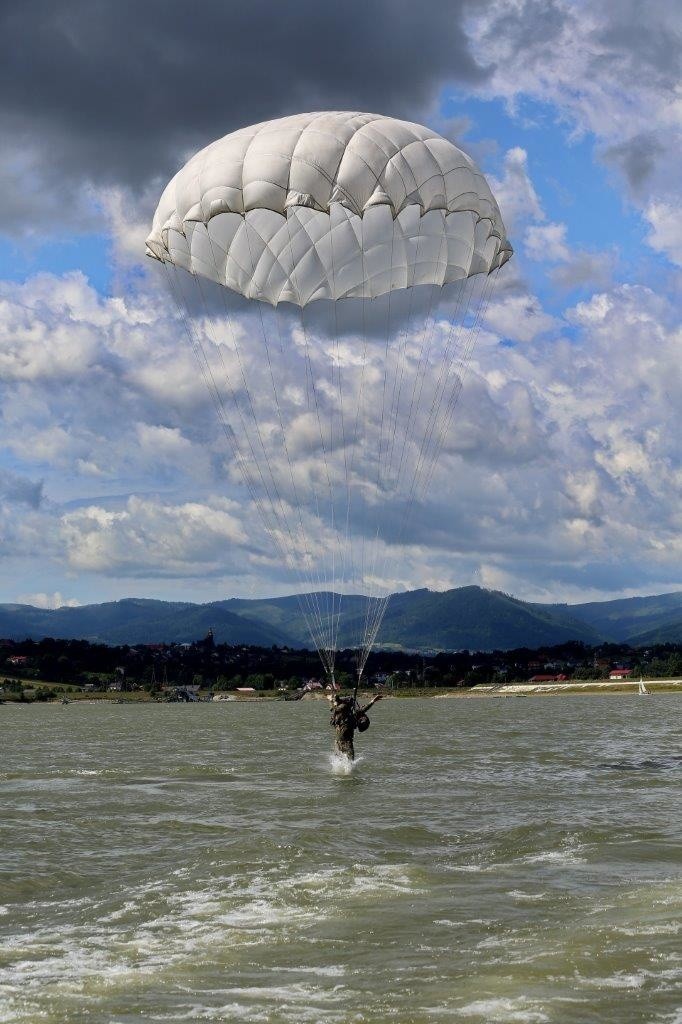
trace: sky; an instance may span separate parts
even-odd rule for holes
[[[516,254],[503,271],[490,301],[433,493],[426,495],[415,527],[392,552],[387,586],[445,588],[478,583],[528,600],[573,602],[670,591],[682,588],[681,337],[682,234],[680,184],[682,13],[675,1],[602,0],[374,1],[328,5],[292,0],[283,19],[280,5],[259,0],[248,5],[174,0],[27,0],[0,10],[0,119],[4,143],[0,163],[0,600],[52,607],[136,596],[198,601],[291,592],[297,580],[278,566],[248,496],[235,478],[175,310],[143,247],[156,203],[166,181],[196,149],[243,125],[308,109],[370,110],[424,123],[454,141],[478,162],[497,197]]]

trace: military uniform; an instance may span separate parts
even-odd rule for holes
[[[335,744],[337,752],[344,755],[353,760],[355,755],[353,742],[356,720],[355,702],[351,697],[338,698],[332,709],[330,723],[335,730]]]

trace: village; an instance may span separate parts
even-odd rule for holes
[[[152,643],[116,647],[75,639],[0,640],[0,701],[96,699],[179,701],[272,698],[290,699],[354,686],[356,653],[351,650],[337,651],[334,683],[323,677],[316,652],[286,648],[217,644],[210,629],[205,637],[192,643]],[[669,684],[674,689],[682,674],[682,645],[668,644],[642,649],[613,644],[591,647],[573,642],[547,648],[484,652],[440,652],[427,655],[396,651],[376,651],[370,656],[362,682],[365,689],[380,687],[399,696],[436,694],[438,690],[460,695],[515,695],[617,689],[627,691],[636,686],[640,679]]]

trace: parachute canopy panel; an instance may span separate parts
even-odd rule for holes
[[[427,127],[374,114],[351,112],[319,112],[291,116],[240,129],[215,142],[193,156],[168,184],[158,205],[147,244],[147,255],[210,279],[248,297],[276,305],[283,301],[303,306],[316,299],[365,298],[420,284],[443,285],[479,274],[487,274],[504,264],[512,254],[498,206],[482,174],[466,154]]]

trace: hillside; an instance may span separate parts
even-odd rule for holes
[[[24,605],[0,605],[0,635],[12,639],[53,637],[80,639],[111,644],[162,642],[189,642],[205,635],[212,627],[218,642],[251,644],[265,646],[286,644],[289,640],[281,631],[262,623],[241,617],[220,606],[138,599],[125,599],[120,601],[79,607],[46,610]]]
[[[569,606],[528,603],[498,592],[471,586],[437,593],[425,589],[393,595],[377,642],[383,647],[410,650],[485,650],[550,645],[576,639],[590,645],[605,641],[645,644],[682,641],[682,593]],[[0,605],[0,637],[18,639],[43,637],[80,638],[112,644],[192,641],[212,628],[218,642],[302,647],[311,645],[297,596],[264,599],[231,599],[203,604],[131,599],[79,607],[48,610],[17,604]],[[352,595],[343,598],[339,620],[339,646],[351,646],[362,629],[367,604],[364,596]],[[332,595],[322,593],[315,596],[321,607],[331,608]]]
[[[424,649],[505,649],[522,646],[534,647],[560,643],[567,640],[581,640],[587,643],[599,643],[600,636],[591,627],[564,614],[559,614],[540,605],[529,604],[500,593],[472,586],[439,593],[422,590],[394,596],[389,604],[381,633],[381,644],[402,647],[418,646]]]
[[[593,602],[571,606],[556,606],[569,610],[572,615],[589,624],[607,639],[617,642],[639,643],[656,642],[678,642],[682,631],[682,591],[648,597],[638,597],[602,602]],[[660,635],[663,639],[653,640]]]

